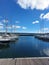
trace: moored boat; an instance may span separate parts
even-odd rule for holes
[[[10,38],[8,37],[0,36],[0,42],[10,42]]]
[[[13,36],[15,35],[9,35],[8,34],[0,36],[0,42],[7,42],[16,41],[17,38],[18,40],[18,36],[17,35]]]
[[[35,38],[45,41],[49,41],[49,35],[36,35]]]

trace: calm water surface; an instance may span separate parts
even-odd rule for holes
[[[49,55],[49,42],[45,42],[41,40],[39,40],[32,36],[19,36],[18,40],[16,40],[16,42],[7,43],[6,45],[0,45],[0,58],[11,58],[24,57],[48,57]]]

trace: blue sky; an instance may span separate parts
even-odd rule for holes
[[[28,33],[26,32],[30,33],[43,32],[49,32],[49,0],[40,0],[42,1],[38,0],[0,0],[0,32],[4,31],[7,29],[5,27],[7,22],[7,26],[8,32],[15,32],[13,31],[18,32],[23,32]],[[8,20],[6,23],[6,18]],[[12,24],[12,28],[11,30],[11,26]]]

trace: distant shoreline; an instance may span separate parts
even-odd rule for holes
[[[6,33],[9,34],[16,34],[22,36],[29,36],[40,35],[48,35],[49,33]],[[5,32],[0,32],[0,34],[5,34]]]

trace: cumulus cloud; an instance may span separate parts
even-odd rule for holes
[[[27,9],[27,8],[34,9],[35,8],[36,9],[43,10],[48,8],[49,6],[49,0],[16,0],[16,3],[20,5],[22,8]]]
[[[5,32],[5,30],[0,30],[0,32]]]
[[[9,29],[13,28],[11,26],[7,26],[8,30]]]
[[[26,30],[27,28],[28,27],[24,27],[23,25],[22,29]]]
[[[16,26],[16,28],[21,28],[21,26]]]
[[[49,20],[49,12],[45,14],[42,13],[40,16],[41,19],[45,19]]]
[[[4,27],[2,26],[0,26],[0,29]]]
[[[49,28],[45,27],[46,28],[42,28],[36,32],[40,33],[45,33],[49,32]]]
[[[9,19],[6,19],[2,20],[4,23],[9,21],[7,20]]]
[[[4,26],[3,25],[0,21],[0,26]]]
[[[18,21],[16,21],[16,23],[21,23]]]
[[[45,49],[43,49],[43,53],[47,55],[48,57],[49,55],[49,48]]]
[[[21,26],[16,25],[12,25],[12,28],[21,28]]]
[[[47,31],[49,30],[49,28],[42,28],[42,30]]]
[[[40,33],[45,33],[49,32],[49,28],[45,27],[46,28],[42,28],[37,32]]]
[[[26,28],[27,30],[27,27],[18,25],[11,25],[13,26],[8,26],[6,27],[10,29],[13,28],[20,29],[20,28],[25,30]]]
[[[43,12],[40,16],[41,20],[43,18],[44,14]]]
[[[32,24],[36,24],[40,22],[39,21],[33,21]]]
[[[12,25],[12,28],[16,27],[14,26],[16,25]]]

